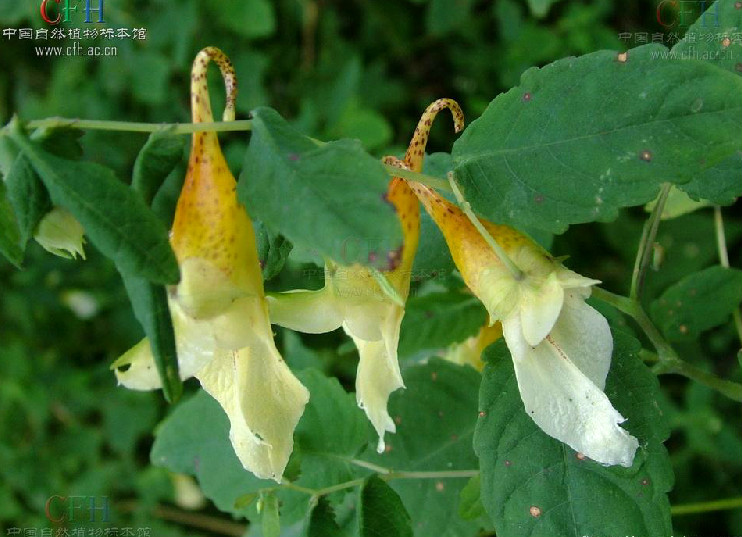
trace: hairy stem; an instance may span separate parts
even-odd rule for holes
[[[479,474],[479,470],[460,470],[438,471],[397,471],[370,463],[362,460],[355,459],[350,461],[354,465],[371,470],[376,473],[382,479],[386,481],[397,479],[439,479],[468,478],[473,477]],[[307,494],[316,498],[342,490],[362,485],[367,478],[363,477],[323,488],[313,489],[299,486],[287,481],[282,482],[278,487],[274,487],[270,489],[265,489],[265,492],[272,491],[280,488],[284,488]]]
[[[663,183],[656,203],[644,227],[638,250],[633,272],[629,298],[636,299],[640,296],[644,283],[651,259],[651,254],[656,237],[660,221],[671,186],[671,183]]]
[[[718,252],[721,266],[729,269],[730,266],[724,227],[721,209],[719,206],[714,206],[714,218]],[[733,310],[733,320],[741,344],[742,342],[742,315],[740,315],[740,310],[738,307]]]
[[[645,334],[657,351],[657,362],[651,369],[656,374],[679,374],[702,384],[736,401],[742,402],[742,384],[722,379],[712,374],[702,370],[680,359],[674,349],[664,338],[651,321],[637,300],[615,294],[600,288],[593,288],[593,296],[615,307],[619,310],[633,318]]]
[[[43,128],[73,128],[89,130],[121,131],[130,132],[153,132],[165,130],[169,130],[172,135],[183,135],[206,131],[222,132],[231,131],[251,131],[251,120],[245,120],[222,122],[188,123],[151,123],[116,121],[78,119],[74,118],[51,117],[43,119],[28,121],[24,123],[28,129]]]
[[[411,181],[420,183],[429,187],[450,192],[451,188],[448,181],[441,178],[436,177],[408,170],[403,168],[399,168],[391,164],[383,163],[384,166],[389,175]]]
[[[671,507],[671,515],[681,515],[701,513],[717,511],[730,510],[742,508],[742,497],[737,497],[704,502],[687,504],[683,504]]]

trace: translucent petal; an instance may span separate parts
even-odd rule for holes
[[[561,311],[564,299],[564,290],[553,271],[542,285],[530,287],[527,283],[521,283],[520,312],[524,338],[531,345],[537,345],[550,333]]]
[[[309,397],[308,391],[294,376],[279,355],[271,339],[255,341],[248,347],[235,351],[219,351],[211,362],[196,375],[205,390],[219,402],[230,420],[230,439],[236,454],[245,468],[260,478],[280,481],[293,447],[293,433]]]
[[[130,389],[146,391],[161,388],[161,382],[156,368],[148,339],[145,338],[117,359],[111,366],[116,376],[118,383]],[[123,370],[118,369],[127,366],[129,367]]]
[[[212,326],[206,322],[193,321],[182,312],[178,305],[172,299],[169,303],[175,334],[179,368],[179,376],[184,380],[191,377],[212,359],[214,353],[215,343]],[[148,339],[145,338],[119,358],[112,365],[119,384],[131,389],[142,390],[151,390],[161,388],[161,383],[156,368]],[[127,365],[129,366],[124,372],[118,369]]]
[[[594,460],[607,465],[631,466],[639,442],[618,425],[626,420],[613,407],[605,394],[573,362],[569,353],[576,350],[567,346],[559,349],[548,338],[535,347],[528,346],[524,339],[520,342],[513,342],[513,347],[523,350],[520,359],[513,360],[519,388],[527,413],[544,432]],[[589,358],[584,356],[577,359],[583,362]]]
[[[340,327],[343,321],[341,312],[335,298],[328,287],[316,291],[298,290],[281,293],[276,293],[267,297],[269,307],[271,323],[301,332],[314,334],[330,332]]]
[[[186,314],[195,319],[209,319],[224,312],[237,299],[249,295],[245,290],[235,285],[231,280],[218,266],[206,259],[191,257],[180,263],[181,281],[175,288],[175,299]]]
[[[360,358],[356,382],[356,392],[358,404],[366,413],[379,436],[377,450],[381,453],[385,449],[384,436],[386,432],[396,432],[395,424],[388,412],[387,407],[389,395],[396,390],[404,387],[397,358],[397,347],[399,339],[399,331],[404,310],[393,306],[388,309],[388,315],[381,329],[383,339],[372,341],[367,341],[355,336],[344,324],[344,329],[352,338],[358,349]]]
[[[566,295],[562,312],[550,336],[551,344],[566,353],[573,364],[600,389],[604,388],[606,379],[610,366],[613,347],[613,340],[608,323],[602,315],[586,303],[576,291],[568,291]]]

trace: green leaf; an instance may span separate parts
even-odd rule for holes
[[[202,389],[197,394],[177,405],[156,431],[154,443],[150,455],[152,464],[165,467],[174,472],[190,474],[196,477],[204,494],[222,511],[245,517],[249,506],[235,504],[243,495],[275,486],[275,482],[259,479],[245,470],[235,454],[229,439],[229,420],[220,405]]]
[[[577,58],[565,58],[540,69],[533,68],[522,74],[521,85],[495,98],[481,117],[472,123],[453,146],[454,167],[465,194],[476,210],[493,221],[521,228],[533,227],[561,233],[571,224],[594,221],[607,221],[616,217],[618,208],[646,203],[655,196],[662,181],[684,183],[742,148],[742,130],[736,127],[742,108],[742,79],[702,61],[663,59],[664,46],[649,45],[630,50],[625,57],[610,51],[600,51]]]
[[[701,332],[728,322],[732,313],[742,303],[742,270],[715,266],[687,276],[666,290],[661,297],[652,303],[651,312],[653,318],[669,340],[676,341],[688,341],[695,340]]]
[[[656,378],[636,356],[641,347],[635,339],[621,332],[614,332],[615,342],[612,366],[607,379],[606,393],[617,410],[628,420],[622,426],[639,439],[640,446],[632,468],[606,467],[580,456],[567,446],[543,433],[524,411],[510,357],[503,340],[488,348],[489,362],[485,369],[480,394],[480,416],[475,435],[474,446],[481,464],[482,502],[497,528],[498,537],[542,536],[555,537],[582,535],[668,535],[672,533],[667,492],[672,487],[673,477],[668,455],[662,443],[670,433],[658,405],[659,387]]]
[[[471,16],[472,0],[430,0],[426,15],[426,28],[428,33],[433,35],[440,36],[461,28],[465,27],[465,23],[469,20]]]
[[[471,367],[460,366],[433,357],[427,364],[410,366],[404,370],[405,389],[391,394],[389,411],[396,424],[396,434],[386,436],[387,451],[381,455],[371,448],[363,455],[362,459],[399,472],[426,472],[469,471],[478,470],[478,462],[472,446],[472,441],[477,418],[477,390],[481,375]],[[390,481],[390,486],[399,494],[412,517],[412,527],[417,537],[464,537],[476,535],[480,524],[462,519],[458,516],[459,497],[468,480],[466,476],[419,479],[397,479]]]
[[[316,370],[306,369],[296,375],[310,391],[310,400],[295,431],[295,448],[298,452],[301,462],[301,471],[294,484],[313,489],[322,488],[346,482],[368,474],[368,470],[358,466],[352,462],[368,444],[371,438],[370,425],[365,415],[358,407],[354,395],[346,392],[335,377],[326,377]],[[296,514],[296,519],[303,517],[309,507],[306,496],[299,498],[298,508],[305,512]],[[285,497],[287,505],[285,512],[289,517],[292,501]],[[332,496],[335,501],[341,498]]]
[[[92,242],[123,271],[146,278],[156,283],[175,284],[179,278],[177,262],[169,244],[167,231],[163,225],[135,193],[117,179],[111,170],[97,164],[69,161],[48,153],[19,133],[12,133],[13,139],[25,155],[48,190],[54,203],[65,208],[77,218],[84,227]]]
[[[439,292],[410,298],[407,303],[400,333],[399,351],[400,356],[409,356],[422,350],[432,350],[443,349],[454,343],[460,342],[476,334],[487,320],[487,313],[481,302],[474,295],[452,291],[450,292]]]
[[[294,131],[273,109],[259,108],[253,112],[252,135],[238,187],[239,197],[251,214],[298,246],[315,248],[323,255],[345,265],[357,262],[383,269],[389,267],[390,260],[401,246],[401,227],[392,205],[386,202],[386,193],[390,179],[380,162],[365,153],[357,141],[344,140],[323,144]]]
[[[486,515],[484,507],[481,500],[481,475],[476,475],[469,480],[465,487],[461,490],[459,508],[458,512],[460,517],[465,520],[473,520]]]
[[[336,521],[334,512],[330,504],[325,497],[320,497],[316,506],[312,509],[307,525],[305,535],[307,537],[342,537],[342,532]]]
[[[137,156],[133,169],[132,186],[143,198],[146,204],[150,205],[160,187],[166,178],[181,160],[183,156],[183,151],[187,141],[186,137],[172,134],[168,131],[156,131],[151,134]]]
[[[410,524],[410,517],[397,493],[376,475],[372,475],[366,481],[360,492],[359,521],[359,537],[409,537],[413,536]]]
[[[52,208],[48,193],[31,166],[25,155],[20,154],[16,159],[6,178],[7,195],[17,219],[20,235],[20,247],[24,251],[28,241],[33,237],[36,228],[41,220]]]
[[[270,36],[274,33],[276,24],[273,4],[267,0],[222,0],[212,11],[221,25],[245,38],[257,38]]]
[[[742,174],[742,152],[738,152],[717,164],[701,172],[687,183],[677,186],[695,200],[707,200],[719,205],[731,205],[742,193],[742,182],[740,178]]]
[[[282,236],[272,232],[260,221],[253,221],[253,225],[256,238],[256,244],[264,281],[269,280],[276,276],[282,269],[292,249],[292,244]]]
[[[421,209],[420,213],[421,221],[419,244],[414,260],[412,277],[413,281],[430,279],[449,274],[455,267],[453,260],[442,233],[427,212]],[[436,177],[445,178],[448,172],[453,169],[453,163],[450,154],[444,153],[435,153],[426,156],[423,165],[423,172]]]
[[[219,403],[201,390],[197,395],[178,405],[157,431],[151,454],[153,464],[166,467],[173,471],[196,476],[205,495],[215,503],[220,510],[239,516],[247,516],[254,507],[244,500],[251,498],[249,494],[276,487],[276,482],[258,479],[244,469],[235,454],[229,439],[229,422]],[[308,488],[320,488],[345,482],[369,474],[368,470],[351,462],[368,443],[371,436],[368,421],[362,411],[358,408],[353,395],[346,393],[335,378],[328,378],[313,370],[303,370],[296,375],[311,392],[310,400],[296,429],[294,449],[289,467],[300,464],[299,478],[293,483]],[[310,496],[304,493],[281,488],[277,493],[281,506],[281,519],[285,526],[306,519],[310,506]],[[330,500],[342,499],[331,494]]]
[[[168,402],[174,403],[181,397],[183,389],[182,382],[178,373],[178,364],[175,339],[167,298],[167,292],[164,286],[154,284],[141,277],[130,275],[122,271],[122,277],[136,317],[143,328],[149,341],[157,371],[163,388],[163,395]]]
[[[43,127],[33,131],[30,136],[31,140],[40,144],[43,149],[57,156],[71,160],[76,160],[82,158],[83,150],[80,141],[85,131],[72,127],[53,127],[49,128]]]
[[[677,57],[683,59],[693,59],[706,61],[728,71],[742,76],[742,70],[739,66],[742,55],[742,42],[739,38],[739,33],[742,26],[742,13],[737,0],[717,0],[713,2],[709,2],[710,6],[687,30],[683,39],[676,43],[671,52]],[[702,1],[701,6],[705,7],[706,3]]]
[[[279,537],[281,531],[281,527],[279,511],[279,501],[275,494],[271,492],[267,492],[261,495],[259,511],[261,516],[261,529],[264,537]]]
[[[20,246],[21,239],[21,235],[16,218],[11,204],[6,196],[6,189],[4,181],[0,180],[0,252],[14,265],[19,268],[22,261],[24,253]]]
[[[358,139],[366,150],[372,150],[385,147],[392,140],[392,127],[384,116],[374,110],[362,107],[354,103],[347,107],[330,132],[333,137]]]
[[[533,15],[537,18],[544,18],[548,13],[551,6],[559,0],[529,0],[527,1],[529,9]]]

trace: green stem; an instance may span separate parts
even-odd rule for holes
[[[239,131],[251,131],[251,120],[244,120],[224,122],[192,123],[151,123],[116,121],[77,119],[73,118],[51,117],[45,119],[26,121],[25,126],[30,129],[43,128],[73,128],[91,130],[122,131],[131,132],[153,132],[167,130],[173,135],[190,134],[196,132],[211,131],[216,132]]]
[[[730,268],[729,258],[728,254],[723,220],[720,206],[714,206],[714,218],[718,252],[721,266],[726,268]],[[741,344],[742,342],[742,315],[740,315],[740,310],[738,307],[733,310],[733,320]]]
[[[633,272],[630,293],[630,298],[637,299],[641,293],[651,259],[651,254],[656,237],[660,221],[671,186],[671,183],[663,183],[656,203],[644,227],[638,250]]]
[[[424,471],[397,471],[360,460],[351,460],[351,464],[371,470],[378,474],[380,478],[386,481],[397,479],[436,479],[469,478],[479,474],[479,470]],[[363,477],[323,488],[313,489],[299,486],[287,481],[282,482],[279,486],[264,490],[264,492],[274,491],[278,488],[284,488],[297,491],[315,497],[327,495],[342,490],[362,485],[367,478]]]
[[[478,217],[474,213],[470,205],[465,199],[458,186],[454,178],[453,173],[449,173],[449,181],[452,190],[462,210],[480,234],[495,253],[499,259],[511,274],[515,280],[519,281],[524,278],[524,274],[515,263],[511,260],[507,254],[482,224]]]
[[[671,515],[681,515],[701,513],[717,511],[738,509],[742,507],[742,497],[738,497],[736,498],[732,498],[716,500],[712,501],[687,504],[683,504],[671,507]]]
[[[390,164],[383,164],[387,172],[394,177],[399,177],[406,180],[420,183],[422,184],[438,190],[451,191],[451,188],[448,181],[441,178],[436,177],[396,167]]]
[[[652,369],[655,374],[679,374],[702,384],[738,402],[742,402],[742,384],[725,380],[698,368],[680,359],[674,349],[664,338],[651,321],[637,300],[633,300],[596,287],[592,291],[596,298],[614,306],[619,310],[633,318],[646,335],[657,351],[657,362]]]

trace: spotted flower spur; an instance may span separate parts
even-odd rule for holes
[[[272,322],[301,332],[322,333],[334,330],[341,326],[354,341],[360,356],[356,382],[356,393],[359,406],[364,409],[379,436],[378,451],[384,451],[384,433],[395,431],[395,424],[387,410],[387,401],[392,392],[404,386],[397,359],[397,349],[405,302],[409,293],[413,262],[419,241],[420,221],[418,200],[406,182],[397,176],[388,183],[387,200],[395,206],[403,232],[403,245],[401,251],[391,259],[389,271],[375,272],[360,265],[344,266],[332,260],[326,260],[324,288],[318,291],[297,290],[268,296]],[[419,122],[403,160],[387,156],[384,161],[400,168],[418,172],[422,170],[425,148],[432,122],[439,111],[449,107],[449,101],[440,100],[428,107]],[[463,115],[453,109],[456,133],[463,127]]]
[[[482,302],[490,315],[490,324],[501,322],[502,332],[512,356],[520,393],[528,414],[543,431],[589,457],[606,465],[631,466],[639,442],[618,425],[626,420],[616,411],[603,391],[611,360],[613,341],[609,326],[604,317],[585,302],[592,285],[600,282],[582,276],[568,269],[532,240],[512,228],[476,218],[464,201],[468,214],[427,186],[412,182],[411,187],[444,235],[454,261],[468,287]],[[456,183],[452,181],[454,189],[460,197]]]
[[[308,400],[308,391],[293,375],[279,354],[273,340],[252,223],[245,209],[235,196],[236,183],[226,164],[215,132],[195,132],[193,138],[188,170],[176,210],[170,239],[180,267],[181,279],[178,285],[170,289],[169,305],[175,331],[180,374],[183,378],[196,377],[206,391],[218,401],[231,421],[230,438],[235,452],[245,468],[259,477],[280,480],[293,448],[293,431]],[[227,88],[227,99],[224,120],[233,120],[236,91],[235,75],[230,61],[219,49],[208,47],[199,52],[194,61],[191,78],[191,102],[194,123],[213,121],[206,81],[207,64],[212,60],[219,66]],[[115,368],[129,367],[116,372],[119,382],[128,388],[146,390],[159,388],[160,384],[148,341],[143,340],[114,363]]]

